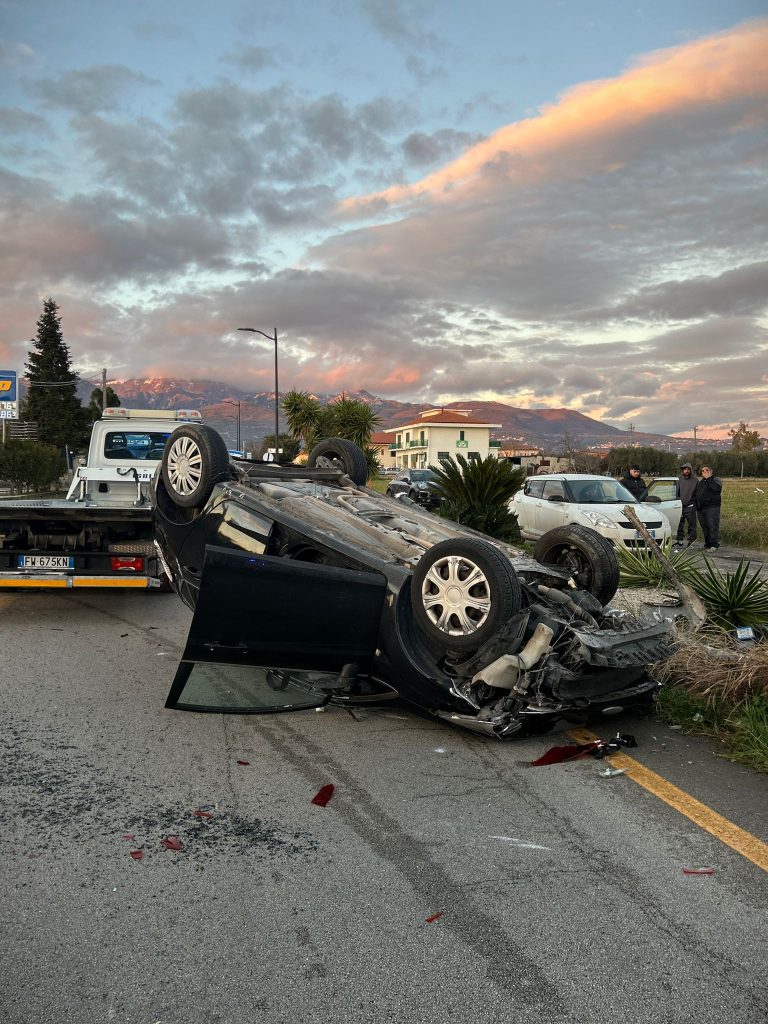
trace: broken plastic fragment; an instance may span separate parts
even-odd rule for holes
[[[600,759],[618,750],[622,747],[637,747],[636,739],[631,735],[617,733],[615,737],[611,740],[598,739],[587,744],[558,746],[552,747],[541,757],[531,762],[532,766],[539,766],[563,762],[586,756],[590,756]]]
[[[208,819],[212,817],[212,814],[213,813],[201,810],[196,810],[192,812],[196,817]]]
[[[710,867],[697,867],[695,868],[683,868],[683,874],[690,875],[714,875],[714,868]]]
[[[160,840],[160,845],[169,850],[178,851],[182,849],[182,844],[178,837],[174,836],[170,836]]]
[[[331,784],[326,784],[321,787],[312,799],[311,803],[318,806],[325,807],[328,803],[333,795],[334,791],[334,786]]]
[[[559,763],[587,756],[595,747],[594,743],[579,745],[566,745],[554,746],[547,751],[539,758],[530,763],[534,766],[541,766]]]
[[[625,768],[604,768],[606,769],[599,770],[598,774],[602,777],[609,778],[622,775],[626,773],[627,769]]]
[[[439,919],[443,916],[443,912],[437,912],[429,916],[425,919],[427,923],[433,923]]]
[[[236,763],[242,766],[246,766],[250,765],[250,762],[246,760],[238,759]]]
[[[124,834],[120,837],[125,841],[133,841],[136,837],[132,834]]]
[[[143,850],[131,850],[130,853],[131,858],[139,862],[143,857]]]

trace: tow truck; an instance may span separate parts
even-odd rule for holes
[[[93,425],[86,462],[76,467],[66,498],[0,500],[0,588],[130,588],[165,589],[166,577],[153,541],[152,524],[151,481],[162,459],[166,441],[182,424],[201,421],[200,411],[184,409],[164,411],[108,407]]]

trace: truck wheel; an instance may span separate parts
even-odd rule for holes
[[[224,440],[211,426],[197,424],[187,424],[174,431],[165,446],[161,469],[163,482],[169,496],[177,506],[188,508],[200,508],[206,503],[216,483],[231,478],[231,465]]]
[[[522,606],[521,586],[510,560],[493,545],[481,539],[464,538],[442,541],[429,548],[418,562],[411,581],[411,597],[415,621],[427,638],[440,643],[445,651],[468,652],[478,648],[495,634]]]
[[[534,558],[542,564],[559,566],[569,570],[573,579],[580,588],[589,592],[604,605],[614,597],[619,585],[619,569],[617,557],[611,543],[601,535],[590,529],[576,524],[570,524],[552,529],[539,538],[534,547]]]
[[[365,485],[368,478],[368,466],[364,453],[354,442],[340,438],[328,438],[319,442],[309,453],[307,465],[311,468],[328,468],[341,469],[356,485]]]

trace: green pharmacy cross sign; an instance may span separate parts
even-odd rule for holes
[[[466,440],[457,440],[456,443],[456,447],[459,448],[468,448],[468,441]]]

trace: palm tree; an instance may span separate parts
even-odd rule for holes
[[[307,392],[292,390],[285,395],[282,402],[290,433],[301,440],[306,451],[310,451],[318,441],[331,437],[345,438],[356,443],[365,454],[370,474],[374,475],[380,467],[375,451],[370,446],[370,437],[380,422],[379,418],[366,403],[342,396],[325,406]]]
[[[508,510],[509,501],[523,484],[526,475],[524,470],[490,455],[484,459],[469,462],[461,455],[457,455],[456,460],[450,459],[443,462],[440,467],[430,466],[436,477],[431,486],[444,499],[440,511],[443,516],[493,537],[506,540],[517,540],[520,536],[516,516]]]
[[[283,409],[286,415],[289,432],[304,443],[305,448],[309,447],[308,441],[316,432],[319,427],[321,407],[319,401],[307,392],[292,390],[285,394],[282,400]]]

